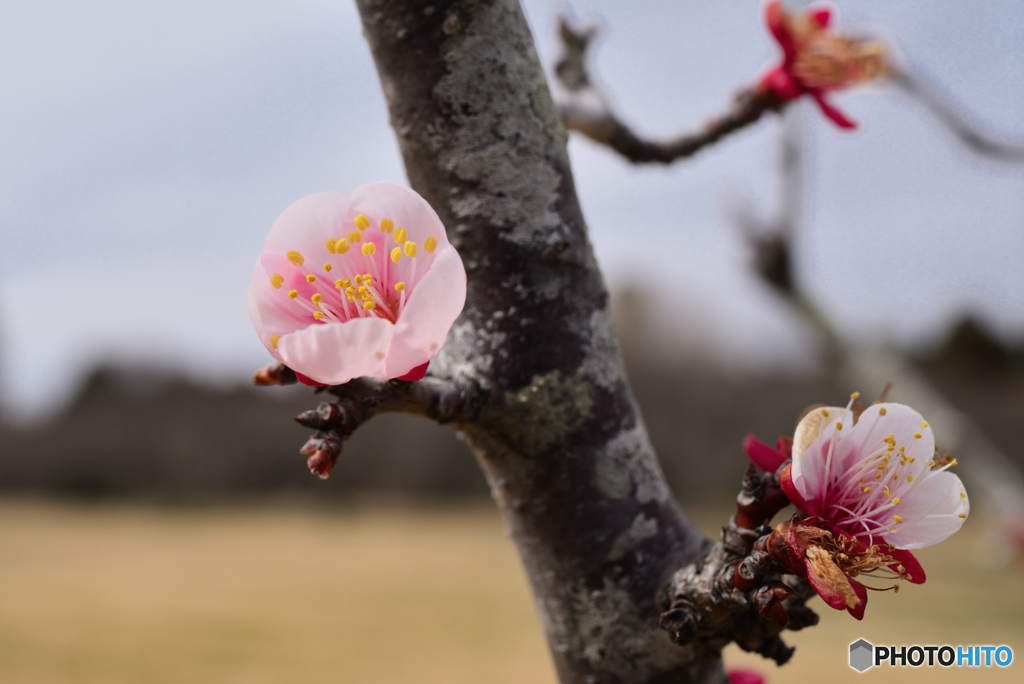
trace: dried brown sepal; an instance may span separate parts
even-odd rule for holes
[[[791,588],[783,582],[777,580],[755,591],[752,597],[753,602],[758,612],[773,620],[781,627],[788,627],[789,619],[782,602],[795,595]]]

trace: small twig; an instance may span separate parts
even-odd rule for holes
[[[731,109],[721,117],[712,121],[700,132],[680,136],[665,142],[650,141],[639,136],[614,113],[605,94],[595,85],[589,74],[587,63],[587,48],[596,34],[595,27],[576,31],[565,17],[560,17],[560,34],[563,45],[563,55],[556,64],[555,73],[567,92],[559,101],[560,114],[566,128],[583,134],[595,141],[611,148],[633,163],[657,162],[666,164],[692,155],[722,138],[755,122],[767,111],[782,111],[787,102],[769,90],[746,89],[736,95]]]
[[[300,453],[309,455],[308,462],[311,471],[323,479],[328,477],[342,450],[342,445],[358,427],[380,413],[399,412],[428,417],[440,423],[471,422],[475,419],[482,401],[482,393],[477,386],[429,376],[417,382],[398,380],[383,380],[363,377],[355,379],[343,385],[327,387],[322,390],[337,396],[335,402],[323,402],[316,409],[305,411],[294,418],[303,426],[319,431],[301,448]]]
[[[923,79],[905,70],[892,67],[889,75],[893,83],[931,112],[959,141],[976,154],[1000,160],[1019,163],[1024,161],[1024,145],[999,142],[982,133],[960,113],[947,97],[939,93],[934,86],[926,85]]]

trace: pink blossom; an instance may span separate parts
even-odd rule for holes
[[[880,42],[855,39],[837,33],[829,29],[832,13],[828,6],[811,6],[805,13],[793,14],[786,12],[778,0],[773,0],[765,5],[766,24],[783,52],[783,61],[762,76],[759,88],[771,91],[785,100],[794,100],[805,94],[812,98],[827,117],[840,127],[848,129],[856,128],[856,124],[827,101],[828,93],[867,81],[885,72],[888,68],[884,48]]]
[[[337,385],[358,377],[420,379],[430,360],[444,344],[448,331],[463,309],[466,295],[466,277],[461,258],[448,241],[445,229],[435,212],[416,192],[394,183],[380,182],[358,187],[349,198],[338,192],[322,192],[302,198],[286,209],[273,225],[253,274],[249,292],[249,311],[258,336],[271,355],[290,368],[307,384]]]

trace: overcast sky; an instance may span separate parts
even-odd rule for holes
[[[0,4],[0,400],[21,414],[44,409],[67,395],[87,366],[101,359],[157,362],[218,381],[244,380],[269,359],[251,328],[244,301],[249,277],[269,227],[284,208],[303,195],[330,188],[346,192],[373,180],[406,181],[354,6],[346,0],[177,0],[170,2],[35,0]],[[843,333],[853,338],[915,344],[939,338],[951,319],[969,310],[1009,338],[1024,336],[1024,172],[1019,168],[970,158],[926,114],[892,90],[877,88],[836,98],[863,126],[855,135],[840,133],[810,107],[803,112],[810,155],[809,201],[798,248],[799,276]],[[754,363],[793,362],[807,346],[797,323],[748,273],[743,243],[729,219],[730,207],[742,200],[769,213],[774,204],[779,124],[772,117],[693,159],[667,168],[634,168],[582,139],[569,143],[576,179],[599,259],[615,287],[636,279],[658,287],[671,325],[705,330],[727,353]],[[604,21],[603,37],[596,51],[597,70],[625,118],[650,135],[667,135],[694,127],[723,110],[734,91],[753,80],[776,53],[761,24],[758,2],[673,1],[638,3],[580,0],[571,3],[578,19]],[[977,3],[851,0],[843,4],[843,25],[885,28],[907,61],[956,98],[991,132],[1024,142],[1024,4],[1011,0]],[[554,16],[565,4],[531,0],[525,3],[545,66],[557,56]]]

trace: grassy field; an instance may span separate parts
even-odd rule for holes
[[[518,561],[496,514],[488,507],[424,510],[372,507],[340,511],[261,506],[216,509],[65,505],[9,501],[0,503],[0,682],[7,684],[66,683],[252,683],[275,682],[555,684],[554,676]],[[1008,644],[1024,658],[1024,569],[1020,564],[996,567],[980,544],[984,521],[975,516],[958,538],[920,555],[930,577],[926,586],[908,586],[898,594],[873,594],[863,624],[817,603],[823,624],[790,637],[799,649],[792,663],[781,670],[732,648],[726,654],[728,663],[756,665],[773,681],[969,681],[1018,682],[1022,666],[955,671],[874,669],[860,676],[846,667],[846,645],[861,636],[875,643]],[[715,528],[714,517],[698,513],[694,518],[706,531]]]

